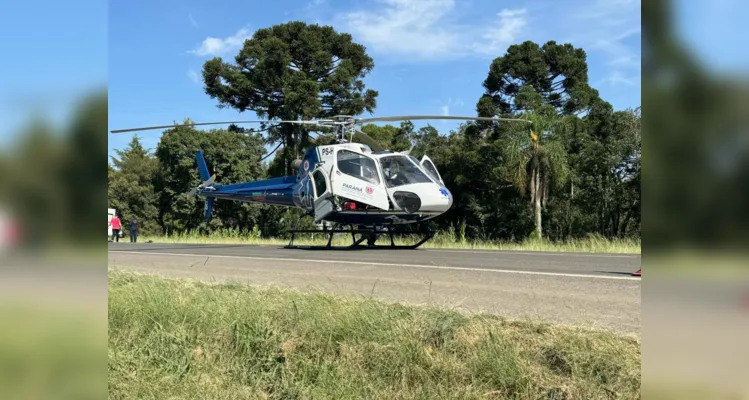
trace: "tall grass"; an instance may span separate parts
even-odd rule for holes
[[[308,293],[272,288],[256,288],[235,284],[211,284],[180,280],[169,280],[126,272],[109,271],[109,399],[143,398],[158,399],[501,399],[635,399],[640,397],[640,339],[603,332],[594,332],[478,316],[466,316],[452,311],[392,305],[366,298],[346,298],[328,294]]]
[[[510,241],[470,240],[458,229],[451,228],[444,231],[437,232],[436,236],[421,247],[425,248],[458,249],[536,251],[583,252],[617,253],[640,254],[641,248],[639,239],[626,238],[622,239],[608,239],[600,235],[590,235],[586,238],[555,242],[543,239],[527,239],[515,242]],[[163,243],[244,244],[259,244],[274,245],[287,244],[290,237],[264,238],[258,229],[248,232],[242,232],[238,230],[222,230],[213,232],[209,234],[201,234],[193,232],[168,236],[145,236],[139,239]],[[296,244],[325,244],[328,237],[321,234],[298,234],[295,239]],[[349,245],[351,241],[351,234],[337,234],[334,238],[332,244],[342,246]],[[396,244],[413,244],[421,238],[416,236],[395,236]],[[389,243],[389,238],[384,235],[377,244]]]

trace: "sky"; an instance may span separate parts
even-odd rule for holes
[[[45,0],[27,0],[15,2],[4,2],[0,14],[0,37],[5,38],[2,42],[3,57],[0,63],[0,138],[3,146],[9,146],[8,140],[16,138],[20,128],[29,123],[30,117],[41,115],[57,126],[66,121],[82,93],[106,86],[108,70],[106,52],[108,41],[107,2],[99,0],[77,0],[73,2],[64,2]]]
[[[434,1],[396,0],[383,1],[281,0],[274,2],[201,2],[193,0],[106,2],[99,0],[80,0],[65,3],[42,0],[6,3],[0,16],[0,35],[16,39],[4,41],[5,56],[0,66],[0,138],[5,146],[36,111],[57,121],[65,120],[76,105],[76,96],[109,82],[110,108],[110,129],[153,124],[167,124],[185,117],[203,121],[238,117],[236,112],[219,110],[190,77],[199,72],[210,51],[222,50],[221,57],[232,57],[241,42],[235,39],[250,35],[255,29],[296,19],[327,24],[352,33],[356,41],[366,45],[377,66],[365,82],[380,92],[379,106],[374,115],[425,113],[475,114],[474,106],[491,59],[502,54],[507,45],[529,39],[541,42],[552,39],[582,47],[588,52],[590,81],[617,109],[640,105],[640,1],[624,0],[516,1],[488,0]],[[677,34],[705,66],[717,72],[747,72],[749,53],[735,50],[746,47],[748,39],[740,35],[749,3],[738,0],[717,0],[710,2],[684,2],[672,0]],[[107,134],[110,139],[109,151],[124,147],[131,137]],[[147,145],[155,147],[159,131],[144,136]],[[436,121],[432,124],[444,131],[454,124]]]
[[[745,49],[749,48],[749,35],[741,35],[736,33],[745,31],[746,23],[746,17],[749,13],[749,2],[741,0],[723,0],[701,1],[682,2],[675,0],[671,0],[675,7],[673,16],[676,33],[679,38],[689,49],[702,65],[714,73],[746,76],[749,69],[749,53]]]
[[[553,40],[584,48],[588,55],[590,83],[617,109],[640,106],[640,2],[627,0],[518,1],[477,0],[280,0],[271,2],[225,1],[219,3],[193,0],[132,1],[109,3],[109,129],[170,124],[188,117],[199,122],[257,118],[253,113],[217,109],[216,102],[205,94],[199,79],[203,62],[218,56],[231,61],[253,30],[295,20],[334,26],[336,30],[352,34],[354,41],[363,44],[376,65],[365,79],[366,86],[380,92],[374,116],[418,114],[476,116],[475,105],[483,91],[482,84],[492,60],[504,54],[509,45],[531,40],[541,43]],[[132,139],[132,134],[110,135],[109,149],[124,147]],[[145,145],[154,149],[161,132],[157,130],[138,133]],[[450,121],[427,121],[416,127],[430,123],[445,134],[458,123]]]

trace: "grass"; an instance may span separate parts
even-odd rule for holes
[[[348,298],[319,293],[306,293],[276,288],[261,288],[229,283],[220,284],[162,278],[120,271],[109,271],[109,399],[417,399],[640,399],[640,339],[606,332],[580,330],[526,322],[513,322],[488,316],[467,316],[451,311],[390,304],[366,298]]]
[[[551,242],[547,240],[529,239],[520,242],[479,240],[473,241],[451,231],[437,233],[435,237],[422,246],[422,248],[493,250],[540,251],[617,253],[636,254],[641,254],[640,239],[610,239],[597,235],[592,235],[583,239],[574,239],[563,242]],[[144,236],[138,240],[145,241],[150,240],[161,243],[243,244],[283,245],[288,243],[289,238],[261,238],[259,234],[247,233],[241,233],[237,231],[220,231],[207,235],[201,235],[193,233],[169,236]],[[294,242],[298,244],[325,244],[327,238],[320,234],[314,235],[299,235]],[[348,234],[340,234],[333,238],[333,245],[349,245],[352,237]],[[420,238],[415,237],[402,236],[396,238],[397,244],[413,244]]]
[[[108,374],[102,367],[106,359],[103,351],[106,344],[106,321],[100,307],[97,312],[74,310],[64,307],[34,304],[26,299],[10,300],[3,296],[0,300],[0,320],[7,321],[0,326],[0,399],[73,399],[90,400],[104,398],[107,389],[103,384]],[[55,298],[56,304],[65,304],[68,299],[62,296]],[[39,296],[44,294],[34,293]]]

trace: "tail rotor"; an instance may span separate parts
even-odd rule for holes
[[[192,189],[186,194],[188,199],[197,195],[202,194],[206,191],[211,191],[215,182],[216,177],[215,173],[209,176],[209,171],[201,150],[200,149],[196,151],[196,158],[199,174],[202,181],[198,186]],[[212,210],[215,198],[209,195],[205,195],[205,202],[203,214],[205,219],[209,220],[212,214]]]
[[[205,189],[212,187],[215,182],[216,175],[214,174],[208,179],[203,181],[196,187],[192,189],[186,194],[188,198],[193,197],[195,197],[198,193],[202,193]]]

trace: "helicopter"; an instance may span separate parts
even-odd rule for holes
[[[458,120],[531,122],[525,119],[449,116],[405,116],[362,118],[340,115],[329,119],[265,121],[261,120],[191,123],[192,126],[255,123],[289,123],[331,128],[333,132],[333,144],[307,147],[302,158],[293,161],[294,175],[249,182],[230,184],[217,184],[215,174],[211,175],[201,149],[197,149],[195,155],[201,183],[188,192],[188,196],[205,197],[204,218],[210,220],[215,199],[222,199],[298,208],[304,211],[304,216],[312,216],[315,224],[323,224],[323,230],[291,229],[291,240],[285,248],[302,248],[294,245],[295,233],[324,233],[329,236],[326,246],[303,246],[309,249],[330,249],[333,236],[338,233],[352,233],[352,244],[345,248],[359,248],[366,239],[368,248],[415,249],[434,237],[434,233],[424,223],[447,212],[453,205],[454,197],[447,188],[433,161],[425,154],[420,160],[409,154],[411,150],[397,152],[385,148],[355,126],[366,123],[411,120]],[[422,239],[414,244],[397,246],[394,241],[394,234],[422,234]],[[175,124],[137,128],[111,130],[112,134],[137,131],[174,128]],[[376,241],[384,233],[390,237],[390,246],[376,245]],[[414,232],[398,231],[402,226],[415,224],[422,227]]]

